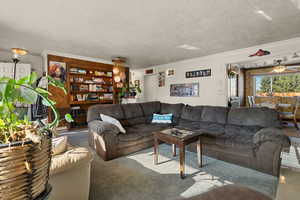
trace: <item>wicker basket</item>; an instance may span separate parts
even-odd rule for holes
[[[35,144],[31,141],[23,142],[16,142],[9,145],[0,145],[0,200],[33,200],[45,190],[48,183],[50,165],[51,157],[51,136],[44,136],[42,140],[41,144]]]

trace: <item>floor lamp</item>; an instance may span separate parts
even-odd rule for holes
[[[12,60],[14,64],[14,75],[13,77],[15,81],[16,78],[16,68],[17,64],[20,60],[19,57],[27,54],[29,52],[25,49],[19,48],[12,48],[11,50],[13,54],[13,56]]]

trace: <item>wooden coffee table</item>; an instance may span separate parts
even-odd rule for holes
[[[180,176],[183,180],[184,176],[185,166],[185,146],[189,144],[197,141],[197,150],[198,164],[201,169],[202,165],[202,143],[200,137],[202,133],[190,130],[180,127],[173,127],[175,128],[170,128],[157,132],[154,133],[154,164],[157,165],[158,163],[159,145],[159,141],[162,141],[169,144],[172,144],[172,148],[173,156],[176,156],[176,146],[180,147],[179,148],[180,154],[179,152],[180,159],[179,157],[180,163]]]

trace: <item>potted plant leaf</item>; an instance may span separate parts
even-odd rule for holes
[[[32,200],[39,196],[46,188],[48,183],[51,154],[51,145],[52,129],[57,126],[60,120],[60,116],[55,107],[55,103],[48,98],[49,93],[47,90],[33,86],[37,79],[36,72],[18,80],[4,77],[0,78],[0,199],[27,200]],[[50,107],[54,114],[54,120],[48,124],[38,123],[29,121],[27,116],[21,118],[16,109],[19,104],[31,104],[35,103],[37,96],[41,96],[45,105]],[[58,87],[64,90],[63,84],[48,76],[48,84]],[[68,114],[64,117],[68,122],[72,122],[72,117]]]
[[[123,86],[118,94],[120,104],[122,102],[122,98],[124,98],[135,97],[137,94],[142,92],[140,88],[140,87],[135,85],[130,82],[130,84],[125,83],[124,86]]]

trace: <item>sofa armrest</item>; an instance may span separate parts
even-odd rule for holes
[[[108,132],[110,132],[112,134],[117,135],[120,131],[118,127],[113,124],[106,122],[98,120],[94,120],[88,123],[88,125],[89,129],[94,132],[100,135],[102,135]]]
[[[255,145],[254,152],[254,158],[256,161],[256,167],[261,171],[270,174],[274,176],[278,176],[281,164],[281,157],[280,159],[282,149],[290,146],[290,142],[289,138],[285,135],[284,134],[282,129],[276,128],[263,128],[256,133],[253,138],[253,141]]]
[[[264,128],[260,130],[257,132],[256,133],[253,138],[253,141],[256,146],[258,146],[266,142],[271,142],[281,146],[283,148],[291,147],[290,146],[291,144],[289,139],[288,136],[285,135],[282,129],[271,127],[273,128]]]
[[[89,133],[89,144],[91,148],[95,150],[98,155],[105,161],[110,160],[116,157],[117,155],[118,135],[120,132],[118,127],[112,124],[105,122],[97,120],[95,120],[88,123]]]

